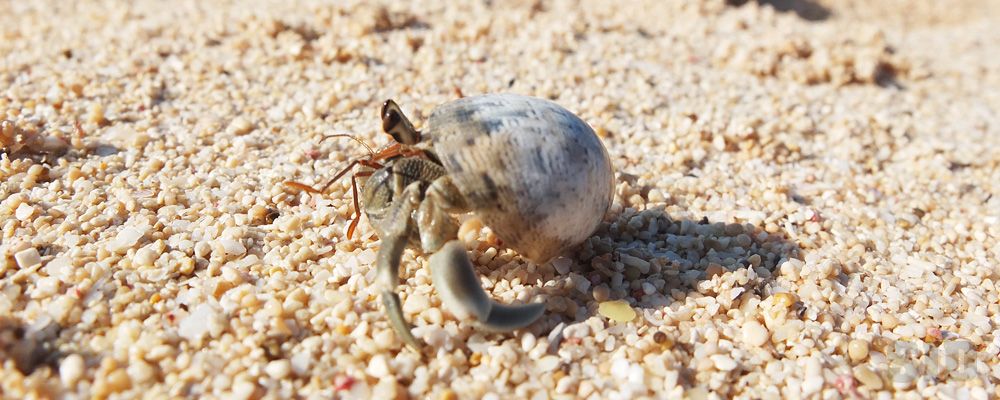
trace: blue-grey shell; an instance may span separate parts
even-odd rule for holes
[[[439,157],[456,186],[475,212],[507,246],[536,263],[544,263],[591,236],[604,217],[613,199],[614,175],[608,153],[592,128],[577,116],[557,104],[533,97],[509,94],[492,94],[460,99],[440,106],[431,113],[423,140]]]

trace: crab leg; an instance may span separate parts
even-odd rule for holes
[[[376,262],[377,276],[382,292],[382,299],[392,327],[405,343],[409,345],[414,349],[420,349],[419,342],[411,333],[411,326],[406,321],[403,315],[401,302],[395,291],[399,284],[399,268],[402,255],[408,244],[411,231],[412,218],[409,217],[414,208],[414,201],[413,196],[419,189],[419,185],[413,184],[403,190],[404,200],[397,202],[385,220],[393,221],[384,232],[379,232],[382,242],[378,252]]]
[[[453,240],[443,245],[440,250],[433,254],[429,260],[432,279],[440,297],[447,308],[460,319],[469,321],[481,329],[492,331],[508,331],[525,327],[539,318],[545,309],[544,303],[535,303],[515,306],[505,305],[492,300],[482,288],[462,242]]]
[[[382,239],[382,243],[377,255],[377,263],[378,279],[382,288],[382,299],[392,327],[405,343],[416,349],[420,348],[418,340],[411,334],[411,327],[404,317],[400,299],[395,290],[399,283],[399,275],[398,271],[401,257],[406,247],[407,239],[401,236],[393,235]]]

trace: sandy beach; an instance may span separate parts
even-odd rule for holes
[[[390,2],[336,1],[38,1],[0,1],[0,398],[445,399],[791,399],[996,398],[1000,395],[1000,125],[1000,1],[721,0]],[[457,215],[469,255],[489,296],[506,304],[545,303],[545,314],[529,327],[504,334],[479,331],[443,307],[422,251],[404,252],[399,294],[421,349],[408,348],[388,325],[375,276],[380,239],[364,216],[351,239],[346,235],[355,211],[350,178],[339,179],[321,196],[287,185],[290,181],[318,188],[368,150],[356,141],[324,137],[350,134],[374,149],[388,143],[378,108],[392,98],[420,129],[439,104],[485,93],[517,93],[551,100],[586,120],[605,145],[616,173],[614,203],[594,235],[553,261],[538,266],[512,251],[473,215]]]

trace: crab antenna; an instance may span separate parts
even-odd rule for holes
[[[328,188],[340,178],[352,169],[357,164],[366,162],[365,157],[369,160],[373,159],[377,154],[368,144],[353,135],[347,134],[329,134],[331,135],[326,135],[319,141],[321,142],[327,139],[332,138],[345,137],[353,140],[365,147],[369,154],[366,156],[362,156],[354,159],[344,168],[325,184],[320,191],[321,193],[325,193]],[[381,166],[376,163],[375,166],[380,168]]]
[[[356,137],[352,135],[348,134],[331,134],[329,135],[324,135],[320,142],[324,141],[327,139],[331,138],[344,137],[349,138],[359,143],[368,150],[369,154],[375,154],[375,152],[368,144]]]

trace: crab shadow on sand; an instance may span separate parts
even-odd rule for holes
[[[808,21],[824,21],[831,17],[832,13],[830,9],[826,7],[820,2],[805,0],[754,0],[761,6],[768,5],[776,11],[784,13],[795,13],[798,17]],[[739,7],[751,0],[727,0],[726,3],[730,6]]]
[[[562,260],[535,267],[538,275],[556,275],[555,279],[541,281],[533,288],[534,302],[541,298],[548,306],[543,318],[525,329],[537,336],[551,338],[554,352],[563,338],[562,331],[574,325],[593,324],[591,317],[598,316],[606,327],[626,325],[601,316],[597,311],[602,301],[620,300],[628,303],[637,313],[634,322],[644,318],[652,326],[677,324],[692,318],[682,306],[691,302],[706,304],[708,310],[715,309],[714,315],[726,315],[729,310],[738,309],[743,301],[752,298],[762,300],[781,290],[773,278],[784,259],[801,259],[801,249],[779,233],[767,234],[762,227],[747,223],[712,222],[708,220],[673,219],[662,209],[636,210],[627,207],[619,213],[609,215],[590,239],[571,250]],[[511,253],[500,253],[493,259],[506,267],[491,270],[483,265],[476,268],[496,284],[517,274],[513,267],[518,264]],[[529,273],[522,281],[533,282]]]

